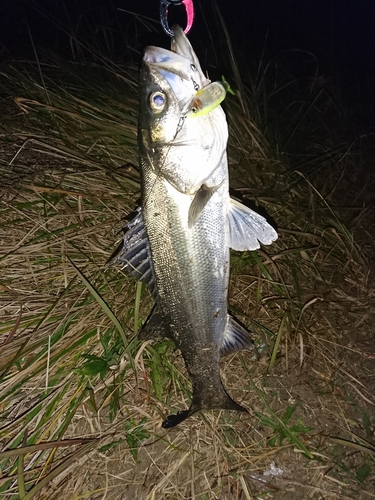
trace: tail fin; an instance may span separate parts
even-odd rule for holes
[[[203,410],[221,409],[232,410],[242,412],[247,412],[247,410],[231,398],[226,391],[220,380],[220,386],[217,390],[213,390],[212,384],[206,384],[200,391],[196,384],[193,384],[193,397],[191,405],[188,410],[178,411],[177,414],[169,415],[162,424],[162,428],[172,428],[180,423],[196,412]]]

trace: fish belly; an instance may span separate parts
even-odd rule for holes
[[[159,177],[150,169],[143,178],[143,210],[145,223],[150,245],[157,291],[157,308],[166,320],[166,328],[181,351],[194,386],[194,378],[215,377],[219,374],[220,349],[227,324],[227,294],[229,274],[229,249],[226,216],[228,199],[228,184],[226,179],[205,206],[199,218],[191,228],[188,227],[188,212],[193,196],[181,193],[164,179]]]

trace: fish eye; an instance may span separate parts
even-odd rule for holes
[[[159,91],[156,91],[151,94],[149,98],[150,107],[154,112],[159,113],[165,108],[166,102],[165,94]]]
[[[192,71],[196,72],[194,71],[197,71],[197,69],[195,65],[193,64],[191,64],[190,67],[192,70]]]

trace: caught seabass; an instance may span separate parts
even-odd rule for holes
[[[142,193],[142,207],[128,226],[121,251],[113,260],[119,262],[134,276],[146,283],[155,299],[155,307],[141,333],[144,338],[167,336],[173,340],[182,353],[193,386],[193,394],[190,408],[168,417],[163,423],[164,428],[172,427],[199,410],[212,409],[246,410],[228,396],[221,382],[219,365],[220,357],[242,348],[253,348],[250,334],[227,312],[230,248],[237,250],[253,250],[259,248],[259,243],[270,244],[277,238],[277,234],[264,218],[229,197],[228,171],[226,151],[228,132],[225,114],[219,104],[223,97],[220,92],[204,75],[194,51],[180,27],[175,26],[170,50],[151,46],[145,50],[140,79],[140,100],[139,145]]]

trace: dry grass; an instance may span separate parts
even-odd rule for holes
[[[374,425],[375,420],[373,327],[375,294],[369,278],[367,257],[337,212],[307,174],[292,168],[275,144],[281,145],[281,133],[270,140],[262,126],[263,108],[254,113],[254,98],[260,95],[259,85],[242,91],[241,100],[228,98],[226,108],[231,129],[231,183],[247,200],[265,209],[278,225],[280,238],[272,247],[233,256],[230,307],[252,330],[263,356],[258,363],[247,353],[239,353],[223,361],[223,378],[232,395],[250,410],[248,415],[205,411],[167,432],[160,427],[163,416],[189,404],[190,387],[180,355],[170,342],[141,343],[135,334],[152,305],[147,292],[120,270],[106,269],[106,263],[120,239],[124,216],[137,207],[139,192],[136,152],[137,97],[136,71],[113,66],[78,66],[49,60],[42,69],[43,81],[34,65],[5,70],[6,94],[16,99],[11,118],[3,119],[1,135],[3,190],[1,202],[0,367],[0,465],[0,491],[4,498],[77,499],[228,499],[375,498]],[[332,179],[337,179],[331,151],[320,156]],[[353,162],[353,157],[340,146],[341,162]],[[250,120],[248,109],[259,120]]]

